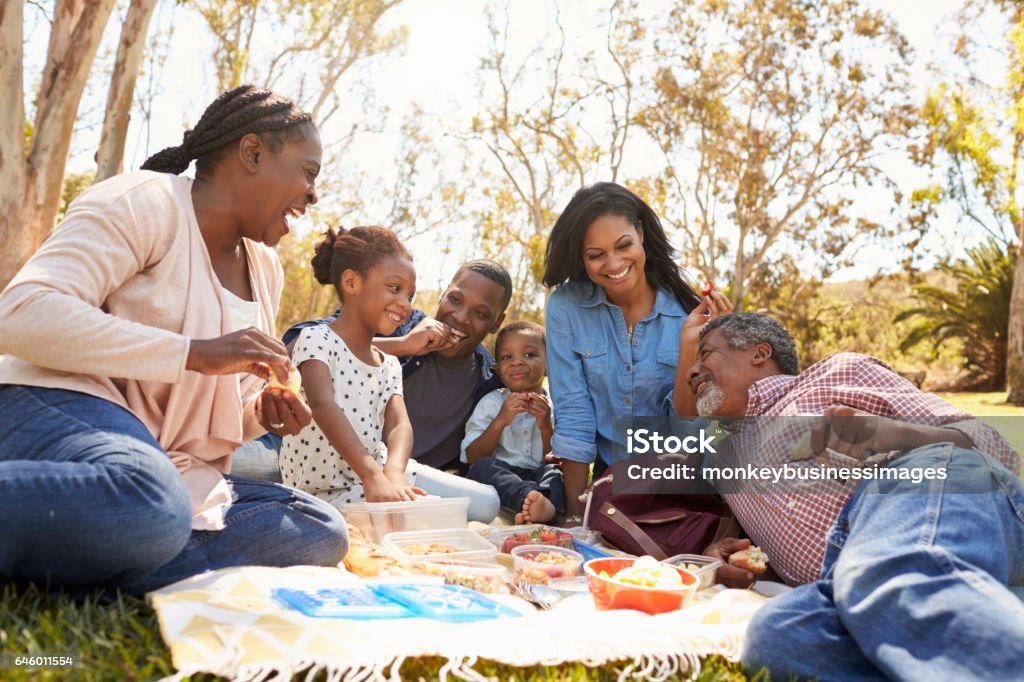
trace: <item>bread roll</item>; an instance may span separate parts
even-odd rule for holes
[[[349,536],[349,546],[348,551],[343,561],[343,565],[352,573],[361,577],[373,577],[389,575],[407,575],[417,573],[414,567],[403,563],[379,550],[377,546],[367,540],[361,531],[351,524],[347,524]]]
[[[746,549],[733,553],[729,558],[729,563],[734,566],[747,570],[755,574],[761,574],[767,569],[768,556],[758,547],[752,545]]]
[[[814,455],[811,444],[811,432],[807,431],[793,444],[791,455],[791,461],[801,461],[811,459]]]

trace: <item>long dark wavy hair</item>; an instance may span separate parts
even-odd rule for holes
[[[676,252],[671,245],[656,214],[640,197],[623,186],[609,182],[600,182],[576,192],[554,225],[546,245],[543,284],[551,288],[567,281],[590,282],[583,262],[582,245],[585,232],[595,220],[608,214],[626,218],[642,235],[646,261],[645,274],[647,282],[655,289],[665,289],[671,292],[688,313],[699,304],[700,299],[695,291],[683,280],[680,268],[676,261]]]

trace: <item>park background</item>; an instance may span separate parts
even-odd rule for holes
[[[1019,159],[1024,130],[1024,18],[1016,2],[836,0],[810,3],[787,0],[517,0],[509,2],[405,0],[60,0],[56,2],[6,2],[0,21],[4,118],[0,144],[0,198],[6,254],[0,257],[0,285],[27,258],[78,193],[98,179],[137,166],[160,147],[175,145],[216,94],[245,81],[265,85],[295,99],[315,116],[326,144],[319,203],[279,248],[287,279],[278,328],[333,310],[333,291],[316,284],[307,265],[313,243],[326,225],[381,224],[395,229],[413,251],[419,271],[419,306],[429,311],[459,261],[476,256],[493,256],[510,267],[517,287],[509,316],[542,320],[545,293],[539,282],[547,233],[574,190],[599,180],[615,180],[639,192],[660,214],[697,289],[709,278],[724,289],[738,309],[772,312],[795,334],[805,367],[832,352],[857,351],[881,357],[927,390],[1009,391],[1011,403],[1024,404],[1024,275],[1014,280],[1022,227]]]
[[[740,309],[770,311],[795,333],[805,366],[835,351],[858,351],[882,358],[913,379],[975,414],[1019,416],[996,426],[1018,432],[1024,403],[1024,225],[1020,162],[1024,131],[1024,7],[1011,0],[507,0],[0,0],[0,286],[4,285],[52,229],[72,198],[97,180],[138,166],[152,152],[176,144],[217,94],[244,81],[268,86],[295,99],[316,117],[326,147],[319,202],[278,249],[288,278],[277,327],[328,312],[336,305],[331,291],[315,284],[307,265],[313,241],[327,225],[383,224],[397,230],[416,257],[420,306],[429,312],[459,261],[475,256],[494,256],[512,269],[517,289],[510,316],[542,319],[545,292],[539,281],[547,232],[575,189],[602,179],[628,184],[656,208],[697,287],[712,278]],[[72,670],[2,670],[3,679],[152,679],[173,673],[151,609],[136,598],[72,600],[44,588],[7,586],[0,591],[0,654],[75,654],[82,666]],[[583,679],[614,677],[621,666],[513,669],[481,662],[477,671],[499,678]],[[746,680],[736,666],[719,659],[705,665],[702,680]],[[404,677],[436,678],[443,660],[409,660],[400,669]]]

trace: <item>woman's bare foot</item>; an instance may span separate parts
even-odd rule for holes
[[[521,513],[516,514],[516,524],[529,523],[545,523],[553,519],[556,513],[555,506],[540,492],[535,490],[529,492],[523,502],[523,509]]]

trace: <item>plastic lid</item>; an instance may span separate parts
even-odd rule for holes
[[[494,555],[497,551],[492,544],[475,533],[466,529],[435,529],[433,530],[409,531],[399,531],[386,534],[383,539],[383,544],[386,548],[391,547],[401,552],[408,544],[426,544],[435,543],[451,545],[459,551],[481,551],[486,554]]]
[[[396,502],[374,502],[350,503],[342,506],[341,511],[364,510],[378,512],[397,510],[403,511],[428,507],[459,506],[468,506],[471,498],[463,497],[442,498],[438,497],[422,497],[412,501]]]
[[[470,622],[508,616],[515,617],[521,616],[518,612],[493,600],[478,592],[456,585],[418,585],[387,584],[374,587],[375,591],[403,605],[418,616],[449,622]]]
[[[273,589],[272,594],[277,600],[311,617],[347,618],[360,620],[373,619],[402,618],[417,615],[403,605],[366,587],[336,588],[307,590],[283,588]]]

